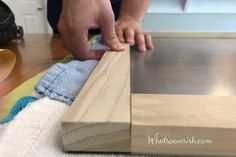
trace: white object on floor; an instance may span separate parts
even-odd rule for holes
[[[51,135],[56,135],[56,132],[50,132],[53,128],[57,121],[60,125],[60,118],[68,106],[66,104],[56,101],[51,100],[48,98],[44,98],[32,103],[28,106],[16,116],[14,120],[2,131],[0,138],[0,156],[14,157],[17,156],[35,156],[34,153],[40,152],[38,144],[42,142],[46,139],[49,146],[49,141],[53,141],[54,136]],[[55,131],[60,130],[59,128]]]
[[[0,125],[0,137],[1,139],[1,134],[4,130],[6,126],[7,125]]]
[[[46,97],[32,103],[19,113],[12,122],[7,125],[0,135],[0,156],[9,157],[40,157],[44,156],[55,157],[88,157],[92,156],[97,157],[99,156],[104,157],[114,157],[119,156],[122,157],[130,155],[120,154],[75,154],[67,153],[63,152],[62,144],[61,139],[61,119],[65,112],[69,106],[64,103],[59,102],[54,100],[50,100],[50,99]]]
[[[39,99],[43,98],[44,96],[43,97],[40,93],[39,95],[35,90],[31,93],[31,96],[36,98]]]

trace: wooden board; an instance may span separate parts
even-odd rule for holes
[[[132,94],[132,106],[131,151],[135,153],[169,154],[188,155],[210,155],[235,156],[236,152],[236,97],[232,96],[223,97],[217,96],[205,96],[183,95],[169,95],[147,94]]]
[[[88,80],[72,106],[66,114],[62,122],[63,132],[63,143],[66,151],[115,152],[127,152],[149,154],[200,155],[209,155],[214,156],[218,155],[225,156],[235,156],[236,152],[236,97],[232,96],[186,95],[164,95],[144,93],[138,94],[134,92],[130,94],[130,58],[129,53],[122,53],[112,52],[105,55]],[[236,38],[235,34],[225,33],[187,33],[158,33],[152,35],[162,38],[198,38]],[[146,58],[145,62],[151,63]],[[144,73],[139,74],[144,76]]]
[[[178,31],[173,31],[171,32],[151,32],[149,33],[153,36],[151,37],[162,38],[167,38],[172,39],[176,38],[189,39],[235,39],[236,37],[236,32],[194,32],[182,31],[184,32]]]
[[[74,102],[65,115],[62,122],[63,134],[63,143],[65,151],[70,151],[115,152],[130,152],[130,59],[129,48],[128,45],[124,52],[107,52],[94,70]]]

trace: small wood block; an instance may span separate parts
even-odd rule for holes
[[[187,155],[210,155],[235,156],[236,152],[236,96],[205,96],[183,95],[169,95],[147,94],[132,94],[132,106],[131,151],[135,153],[164,154]]]
[[[94,70],[74,102],[65,115],[62,122],[63,134],[63,143],[65,151],[79,151],[102,152],[130,152],[130,52],[128,44],[124,52],[106,52],[102,59]]]

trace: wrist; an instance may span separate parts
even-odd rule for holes
[[[139,23],[141,23],[144,17],[150,3],[150,0],[141,0],[143,1],[137,0],[123,0],[122,3],[120,15],[120,19],[131,19],[137,21]]]
[[[139,24],[141,24],[142,20],[143,19],[133,15],[130,15],[126,13],[127,14],[121,15],[120,16],[118,19],[118,21],[129,21],[127,22],[133,21]]]

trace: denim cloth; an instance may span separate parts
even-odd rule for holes
[[[72,103],[84,84],[93,70],[97,64],[98,61],[92,60],[88,60],[90,61],[72,61],[66,64],[64,64],[58,63],[51,67],[41,79],[35,87],[35,91],[42,95],[47,96],[52,99],[60,101],[65,103],[70,104]]]

